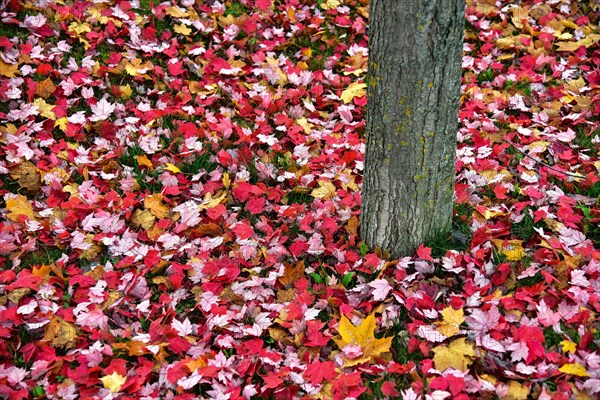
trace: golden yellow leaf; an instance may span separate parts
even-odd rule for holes
[[[174,25],[174,32],[187,36],[191,34],[192,32],[192,30],[184,24]]]
[[[58,119],[57,119],[54,124],[55,127],[59,127],[63,132],[66,132],[66,129],[68,124],[68,120],[66,117],[62,117]]]
[[[0,59],[0,75],[10,78],[14,78],[16,73],[20,70],[18,64],[9,64]]]
[[[32,275],[34,276],[38,276],[42,278],[43,283],[47,282],[49,279],[50,272],[52,271],[51,267],[48,265],[42,265],[38,267],[33,266],[32,271]]]
[[[119,391],[128,378],[119,374],[116,371],[109,375],[99,379],[102,381],[104,387],[108,389],[113,393],[119,392]]]
[[[131,217],[131,222],[134,226],[138,226],[147,231],[149,229],[154,225],[156,218],[149,210],[144,210],[136,209]]]
[[[174,165],[168,162],[164,168],[166,170],[175,173],[181,173],[181,170],[177,167]]]
[[[506,400],[527,400],[530,391],[529,387],[525,385],[521,385],[518,381],[510,381],[507,395]]]
[[[350,103],[356,97],[363,97],[366,93],[366,89],[367,85],[363,83],[354,82],[348,86],[348,88],[343,91],[340,97],[341,100],[346,104]]]
[[[568,340],[564,340],[560,342],[561,347],[563,352],[568,353],[570,353],[569,352],[574,354],[577,346],[576,343],[572,342]]]
[[[525,251],[522,245],[522,240],[510,240],[494,239],[494,243],[498,250],[502,252],[506,256],[508,261],[517,261],[522,259],[525,255]]]
[[[197,368],[199,368],[203,367],[207,365],[206,361],[202,359],[193,359],[185,364],[187,368],[188,368],[190,372],[194,372]]]
[[[50,322],[44,326],[44,336],[42,341],[47,343],[54,347],[59,347],[67,349],[73,348],[75,346],[76,332],[75,326],[59,317],[54,316]]]
[[[224,174],[223,172],[222,182],[224,187],[227,189],[230,187],[231,181],[228,173],[226,171]]]
[[[206,193],[202,204],[198,205],[201,210],[209,209],[213,208],[225,200],[227,196],[227,192],[226,191],[222,191],[219,195],[215,194],[216,197],[212,197],[211,193]]]
[[[571,364],[566,364],[559,368],[559,371],[563,373],[575,376],[584,377],[588,377],[590,376],[586,370],[584,366],[578,363],[575,363]]]
[[[512,9],[512,17],[511,19],[516,28],[521,29],[523,26],[522,22],[523,20],[527,20],[529,17],[527,9],[518,6]]]
[[[180,8],[176,6],[172,6],[165,9],[166,13],[170,16],[176,18],[184,18],[189,16],[188,12],[180,9]]]
[[[89,24],[85,22],[72,22],[69,26],[69,30],[77,34],[78,35],[82,35],[80,34],[91,32],[91,28]]]
[[[341,338],[335,338],[333,339],[341,350],[349,344],[359,346],[362,350],[362,355],[354,359],[346,359],[346,366],[351,366],[366,362],[370,362],[374,357],[379,357],[384,353],[389,352],[393,337],[377,339],[374,335],[376,326],[376,322],[374,313],[366,317],[359,326],[355,326],[343,315],[342,315],[338,329]]]
[[[171,214],[169,207],[163,203],[163,198],[162,194],[158,193],[149,196],[144,199],[144,208],[148,210],[156,217],[160,219],[168,218]]]
[[[436,368],[441,371],[444,371],[448,368],[454,368],[465,373],[473,361],[469,357],[475,357],[474,345],[466,340],[465,338],[460,338],[450,343],[448,346],[443,345],[432,348],[435,354],[433,358]]]
[[[119,86],[120,92],[121,92],[121,96],[120,97],[125,100],[132,96],[133,91],[129,84],[123,86]]]
[[[151,169],[154,169],[152,163],[145,154],[143,155],[136,156],[136,159],[139,166],[145,166]]]
[[[6,207],[9,212],[7,215],[8,218],[18,223],[23,215],[32,220],[35,219],[35,214],[33,208],[26,197],[19,194],[17,198],[10,198],[6,200]]]
[[[330,181],[318,180],[319,188],[316,188],[311,192],[311,196],[318,198],[327,200],[335,196],[337,192],[335,187]]]
[[[326,0],[322,3],[321,4],[321,8],[326,10],[333,9],[334,9],[341,5],[341,4],[340,0]]]
[[[45,100],[41,98],[36,98],[33,102],[32,104],[38,107],[40,115],[47,118],[54,120],[56,119],[56,115],[53,110],[56,106],[49,104],[47,104]]]
[[[443,322],[437,322],[438,326],[437,330],[443,335],[449,337],[453,336],[459,333],[460,329],[459,326],[465,321],[463,309],[456,310],[452,307],[448,305],[441,313],[443,318]]]

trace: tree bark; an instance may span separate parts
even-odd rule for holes
[[[456,137],[458,121],[465,0],[371,0],[370,6],[368,92],[366,119],[367,135],[361,211],[361,236],[369,247],[379,246],[394,257],[411,255],[421,243],[451,229],[455,170]]]

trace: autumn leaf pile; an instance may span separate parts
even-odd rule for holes
[[[454,399],[591,399],[600,397],[600,173],[600,33],[597,1],[520,1],[467,1],[455,201],[455,227],[451,235],[421,246],[413,257],[392,260],[362,244],[358,235],[363,163],[368,11],[367,0],[86,1],[40,0],[1,2],[0,25],[0,399],[347,399],[351,398]]]

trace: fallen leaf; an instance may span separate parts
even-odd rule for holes
[[[168,162],[164,168],[166,170],[175,173],[181,173],[181,170],[177,167],[174,165]]]
[[[4,61],[0,59],[0,75],[10,78],[14,78],[16,73],[20,70],[18,64],[8,64],[4,62]]]
[[[35,213],[31,205],[26,197],[19,194],[17,198],[12,197],[6,200],[6,207],[9,212],[6,216],[13,221],[18,222],[20,221],[22,216],[25,216],[31,220],[35,219]]]
[[[50,78],[48,78],[44,80],[36,83],[35,92],[36,95],[45,99],[49,97],[53,94],[56,89],[56,86],[55,86]]]
[[[330,181],[319,180],[318,183],[319,187],[314,189],[311,193],[311,197],[312,196],[316,198],[323,199],[327,200],[335,196],[337,192],[335,187]]]
[[[145,166],[153,170],[154,168],[152,163],[145,154],[143,155],[136,156],[136,159],[139,166]]]
[[[128,378],[119,374],[116,371],[109,375],[99,379],[102,381],[104,387],[110,390],[111,393],[115,393],[119,391]]]
[[[443,322],[438,322],[438,332],[445,336],[450,337],[455,335],[459,333],[460,329],[460,325],[465,321],[464,313],[462,309],[456,310],[452,307],[448,305],[441,313],[443,318]]]
[[[140,227],[145,230],[149,230],[153,226],[156,219],[155,215],[154,215],[148,210],[144,210],[136,209],[133,214],[131,218],[132,224],[136,227]]]
[[[55,315],[49,323],[44,326],[44,336],[42,340],[43,341],[54,347],[58,347],[68,349],[75,347],[75,343],[77,335],[76,329],[74,325]]]
[[[348,88],[343,91],[340,97],[341,100],[346,104],[350,103],[356,97],[361,97],[366,95],[366,90],[367,85],[363,83],[354,82],[348,86]]]
[[[472,343],[468,343],[465,338],[460,338],[450,343],[448,346],[443,345],[437,346],[432,349],[435,354],[433,360],[437,369],[443,372],[448,368],[452,368],[465,373],[469,367],[473,362],[469,357],[475,357],[474,345]]]
[[[171,214],[169,207],[163,203],[163,198],[162,194],[158,193],[149,196],[144,199],[144,207],[152,213],[156,217],[160,219],[168,218]]]
[[[590,376],[588,372],[586,370],[584,366],[578,363],[573,363],[571,364],[564,364],[561,368],[560,366],[559,371],[565,374],[582,377],[588,377]]]
[[[366,317],[359,326],[355,326],[343,315],[342,315],[338,329],[341,338],[335,338],[333,339],[341,350],[348,345],[352,345],[359,346],[362,351],[362,355],[354,359],[346,359],[346,367],[372,361],[374,358],[379,357],[384,353],[389,352],[393,337],[389,337],[378,339],[374,336],[376,324],[374,313]]]
[[[506,256],[508,261],[517,261],[522,259],[525,255],[525,251],[522,245],[522,240],[510,240],[494,239],[494,243],[496,247],[500,252]]]
[[[576,343],[572,342],[568,340],[564,340],[560,342],[561,348],[564,353],[569,353],[569,352],[574,354],[576,350],[577,346]]]
[[[509,400],[527,400],[530,390],[528,386],[520,384],[519,382],[513,380],[509,383],[507,396],[506,399]]]
[[[33,163],[29,162],[23,162],[14,167],[10,169],[10,174],[11,178],[17,181],[20,186],[30,192],[36,192],[40,189],[41,183],[41,175],[39,170]]]

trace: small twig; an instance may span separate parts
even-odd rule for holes
[[[520,153],[524,156],[532,160],[537,163],[542,165],[553,171],[560,173],[573,178],[580,179],[586,179],[586,176],[571,173],[559,170],[540,160],[533,157],[521,150],[517,147],[511,142],[506,139],[501,139],[505,142],[511,146]]]

